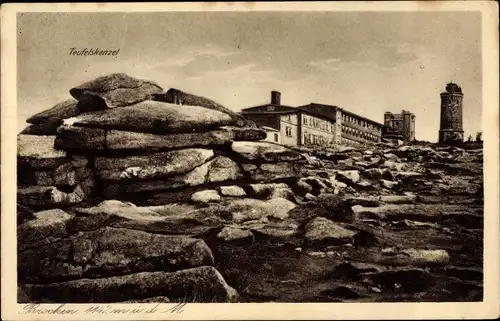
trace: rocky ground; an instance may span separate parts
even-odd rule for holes
[[[483,153],[481,146],[454,146],[416,145],[396,147],[384,144],[354,148],[340,146],[324,149],[294,149],[260,141],[264,135],[259,129],[215,103],[175,90],[163,94],[159,86],[120,74],[89,82],[69,90],[75,98],[32,117],[32,124],[18,137],[18,268],[19,302],[370,302],[393,301],[481,301],[483,294]],[[202,107],[171,104],[180,95],[183,100]]]
[[[20,225],[19,278],[27,285],[21,286],[23,293],[36,300],[83,302],[93,301],[166,300],[184,299],[194,292],[199,300],[254,302],[476,301],[482,299],[483,226],[482,151],[453,148],[437,150],[427,147],[404,146],[396,149],[373,148],[313,156],[305,177],[294,181],[219,187],[219,192],[201,192],[199,200],[181,203],[163,204],[152,198],[142,206],[111,199],[92,207],[79,206],[38,212],[35,219]],[[203,282],[194,281],[186,291],[184,281],[203,278]],[[166,283],[175,290],[165,290]],[[97,204],[102,200],[90,200]],[[134,291],[118,291],[130,288]]]

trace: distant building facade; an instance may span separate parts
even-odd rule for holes
[[[441,98],[441,115],[440,119],[439,142],[440,144],[454,142],[463,142],[464,134],[462,120],[462,107],[463,95],[461,87],[454,83],[448,83],[446,87],[446,91],[440,94]]]
[[[401,140],[406,143],[412,142],[415,138],[415,115],[408,111],[402,110],[401,114],[394,114],[390,112],[386,112],[384,115],[384,125],[382,137],[383,139],[392,140]]]
[[[275,136],[280,144],[292,146],[327,146],[336,144],[353,145],[376,143],[381,141],[383,125],[369,119],[347,111],[337,106],[313,103],[297,107],[281,105],[281,96],[280,92],[272,91],[271,96],[271,103],[247,108],[240,111],[244,117],[255,122],[258,126],[263,127],[268,133],[267,141],[272,141]],[[278,135],[274,136],[271,131],[264,128],[274,129]]]

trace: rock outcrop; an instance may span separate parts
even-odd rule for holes
[[[20,302],[168,302],[172,301],[219,302],[300,301],[407,300],[481,300],[482,290],[482,229],[483,223],[482,150],[455,147],[374,145],[358,148],[337,146],[333,149],[294,148],[262,141],[266,133],[234,112],[211,100],[174,89],[165,92],[158,84],[121,74],[113,74],[89,81],[70,90],[74,98],[28,118],[30,126],[18,136],[18,269]]]

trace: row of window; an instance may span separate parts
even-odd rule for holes
[[[303,124],[314,128],[318,128],[325,131],[332,131],[335,129],[334,128],[329,122],[324,120],[318,119],[312,117],[308,117],[304,115],[303,118]]]
[[[342,133],[349,135],[367,140],[374,141],[374,142],[378,141],[378,136],[355,129],[346,127],[342,127]]]
[[[359,126],[370,129],[376,129],[376,127],[372,124],[368,122],[358,118],[344,114],[342,114],[342,118],[343,122],[345,122],[359,125]]]
[[[304,144],[309,145],[324,145],[328,143],[328,138],[320,135],[308,134],[304,134]]]

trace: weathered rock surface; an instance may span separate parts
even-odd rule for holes
[[[205,191],[200,191],[195,193],[191,196],[191,200],[196,203],[203,203],[220,202],[221,198],[220,194],[215,190],[203,190]]]
[[[284,163],[267,163],[258,165],[252,164],[241,164],[243,171],[252,179],[256,181],[269,182],[281,179],[290,178],[299,178],[304,172],[304,168],[302,164],[298,163],[282,162]]]
[[[18,251],[22,251],[22,250],[35,247],[53,242],[58,239],[67,236],[66,224],[73,216],[59,209],[54,209],[33,213],[34,219],[30,220],[19,226],[17,230],[18,236]]]
[[[97,174],[98,179],[112,181],[148,180],[159,179],[186,173],[205,163],[214,156],[213,151],[208,149],[184,149],[169,152],[155,153],[145,156],[104,157],[96,157],[94,166],[98,169]]]
[[[238,141],[231,144],[232,151],[245,160],[249,162],[264,163],[283,162],[296,161],[304,158],[298,153],[284,146],[266,142],[244,142]]]
[[[116,73],[93,79],[70,89],[70,94],[75,98],[79,100],[78,109],[82,111],[92,111],[110,108],[125,106],[140,102],[151,98],[153,94],[159,93],[163,91],[161,87],[152,82],[134,78],[122,73]]]
[[[237,199],[224,206],[217,208],[216,209],[222,217],[229,217],[235,222],[239,223],[251,220],[258,220],[264,218],[271,218],[281,220],[288,217],[288,212],[296,206],[295,204],[285,199],[274,199],[266,201],[257,200],[257,199],[246,198],[244,199]]]
[[[128,274],[137,272],[161,270],[166,271],[173,271],[187,268],[213,264],[213,257],[210,250],[203,240],[180,236],[171,236],[147,233],[140,231],[118,228],[105,227],[98,230],[78,233],[60,241],[20,252],[18,264],[19,279],[25,282],[54,282],[89,277],[93,278]]]
[[[174,88],[170,88],[167,92],[163,93],[155,94],[152,97],[153,100],[174,104],[193,106],[199,106],[214,110],[225,113],[229,115],[236,120],[236,124],[240,126],[251,124],[251,122],[247,120],[242,116],[219,104],[212,100],[208,99],[204,97],[193,95]]]
[[[184,106],[165,103],[154,101],[144,101],[129,106],[84,113],[64,121],[75,126],[100,128],[158,134],[177,133],[210,130],[221,126],[234,124],[234,120],[229,116],[221,112],[196,106]]]
[[[338,224],[323,217],[317,217],[308,222],[305,228],[305,232],[304,237],[309,245],[335,245],[348,243],[352,242],[353,237],[356,233],[343,227]]]
[[[222,276],[213,266],[202,266],[174,272],[144,272],[105,278],[81,279],[65,282],[45,284],[27,284],[21,287],[34,302],[55,303],[88,303],[119,302],[129,300],[130,298],[141,299],[158,296],[167,297],[171,300],[181,299],[190,302],[233,302],[237,297],[236,291],[228,285]]]
[[[206,178],[207,182],[222,182],[230,180],[237,180],[243,178],[244,174],[243,173],[236,162],[229,158],[224,156],[218,156],[214,159],[208,163],[208,174]]]
[[[350,204],[344,201],[340,196],[333,194],[322,194],[318,196],[315,202],[310,202],[303,204],[292,210],[289,214],[292,218],[300,222],[305,222],[312,218],[319,216],[322,216],[328,219],[338,222],[352,222],[355,216]]]
[[[127,176],[119,177],[123,182],[111,181],[107,181],[104,187],[104,194],[111,197],[111,196],[129,193],[158,191],[169,190],[185,187],[189,187],[196,186],[208,183],[221,182],[231,180],[237,180],[243,176],[237,164],[228,158],[219,156],[214,159],[199,166],[188,172],[183,174],[165,177],[155,177],[154,181],[152,179],[140,181],[136,180],[132,180],[128,181],[128,179],[137,177],[133,172],[135,169],[130,170],[131,173]],[[138,175],[142,171],[137,171]],[[150,172],[154,172],[153,168]]]
[[[25,165],[35,169],[52,169],[67,162],[66,152],[54,148],[55,136],[18,135],[17,142],[17,153],[18,165]]]
[[[94,186],[94,181],[93,177],[89,177],[77,185],[70,191],[64,191],[52,186],[39,186],[35,185],[31,186],[19,186],[17,192],[18,202],[25,205],[46,208],[62,207],[79,203],[85,200],[90,194]]]
[[[224,227],[217,235],[218,238],[226,242],[245,240],[248,240],[252,241],[254,237],[251,231],[243,229],[231,227]]]
[[[73,117],[77,115],[81,112],[77,105],[78,101],[74,99],[69,99],[57,104],[53,107],[36,114],[28,118],[26,122],[31,124],[44,125],[44,124],[51,125],[57,129],[57,126],[61,125],[64,119]]]
[[[91,169],[84,167],[77,167],[75,168],[71,162],[67,162],[53,169],[47,170],[37,170],[33,171],[29,166],[24,166],[22,165],[18,166],[18,184],[27,185],[51,186],[60,187],[73,187],[87,178],[92,176],[93,173]]]
[[[153,233],[166,234],[202,235],[210,230],[221,227],[224,221],[216,211],[208,211],[198,210],[192,205],[176,203],[158,206],[140,207],[128,202],[124,203],[116,200],[107,200],[95,207],[89,208],[80,208],[75,210],[80,214],[71,221],[67,228],[72,232],[83,231],[91,231],[106,226],[139,230]]]
[[[242,187],[233,185],[231,186],[222,186],[218,187],[218,192],[219,190],[220,195],[224,196],[239,197],[243,197],[247,195],[245,191]]]
[[[57,130],[59,126],[60,125],[49,123],[45,123],[47,124],[36,124],[30,125],[23,130],[18,134],[23,135],[35,135],[46,136],[57,135]]]

